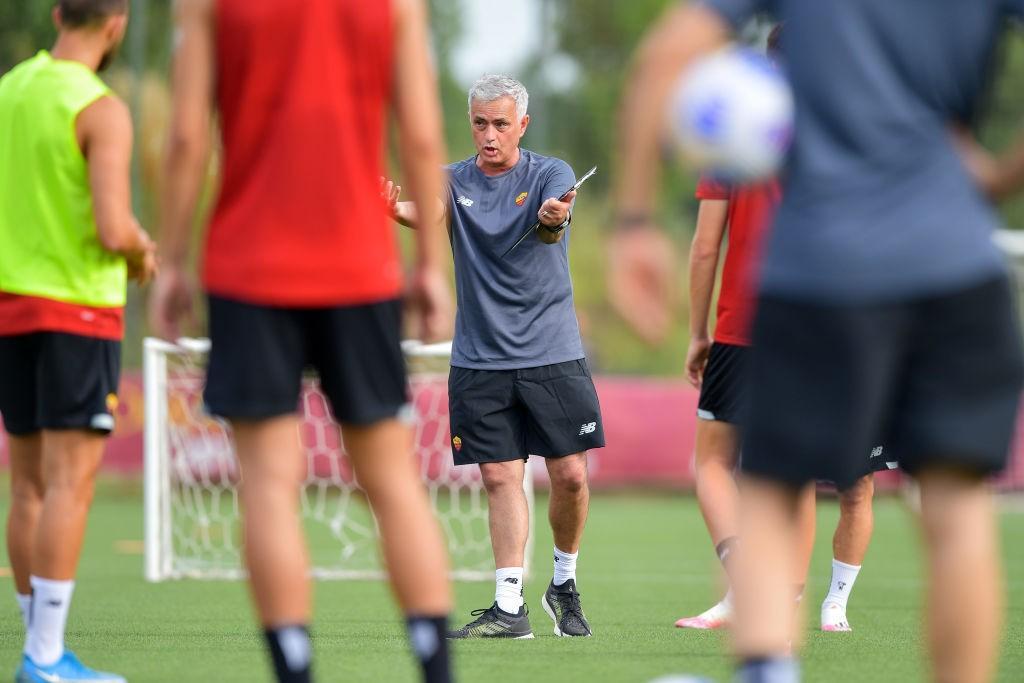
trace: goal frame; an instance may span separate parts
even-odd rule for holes
[[[168,354],[207,354],[210,348],[210,340],[203,338],[183,338],[174,343],[148,336],[143,343],[144,428],[143,439],[144,490],[144,578],[150,582],[181,579],[219,580],[242,580],[248,575],[243,567],[188,569],[175,554],[173,539],[171,460],[171,447],[169,435]],[[370,570],[311,567],[310,576],[315,579],[334,580],[377,580],[387,578],[384,568]],[[450,355],[450,342],[429,345],[408,339],[402,345],[406,358],[429,357],[438,358]],[[529,508],[530,526],[525,557],[525,570],[528,575],[533,543],[533,526],[534,508],[532,460],[528,460],[524,485]],[[451,578],[455,580],[484,581],[493,579],[493,570],[452,567]]]

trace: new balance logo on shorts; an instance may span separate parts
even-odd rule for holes
[[[597,426],[597,422],[590,422],[582,425],[579,432],[578,436],[581,436],[595,432]]]

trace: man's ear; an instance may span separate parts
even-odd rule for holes
[[[53,24],[57,31],[60,32],[63,26],[63,18],[61,10],[59,5],[55,5],[51,12],[51,16]]]
[[[108,18],[104,27],[105,36],[112,45],[117,45],[121,43],[124,38],[127,29],[128,19],[127,13],[113,15]]]
[[[521,120],[522,135],[525,135],[527,129],[531,119],[529,114],[525,114]]]

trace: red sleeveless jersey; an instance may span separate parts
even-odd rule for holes
[[[394,298],[401,292],[401,265],[395,235],[380,195],[379,179],[382,174],[387,114],[391,97],[394,47],[391,1],[379,0],[216,0],[216,95],[223,141],[220,192],[206,240],[203,274],[204,285],[211,294],[267,306],[316,307],[368,303]]]
[[[727,218],[728,234],[728,248],[723,269],[717,311],[714,340],[721,343],[750,346],[750,333],[756,305],[758,276],[763,239],[781,198],[781,192],[778,182],[773,180],[757,184],[734,187],[702,177],[697,187],[696,198],[729,201]]]

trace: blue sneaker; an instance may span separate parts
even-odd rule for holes
[[[105,672],[96,671],[83,665],[71,651],[65,649],[63,656],[55,664],[48,666],[40,666],[34,663],[28,655],[23,655],[22,662],[15,676],[15,683],[58,683],[86,681],[94,683],[126,683],[126,679],[119,675]]]

